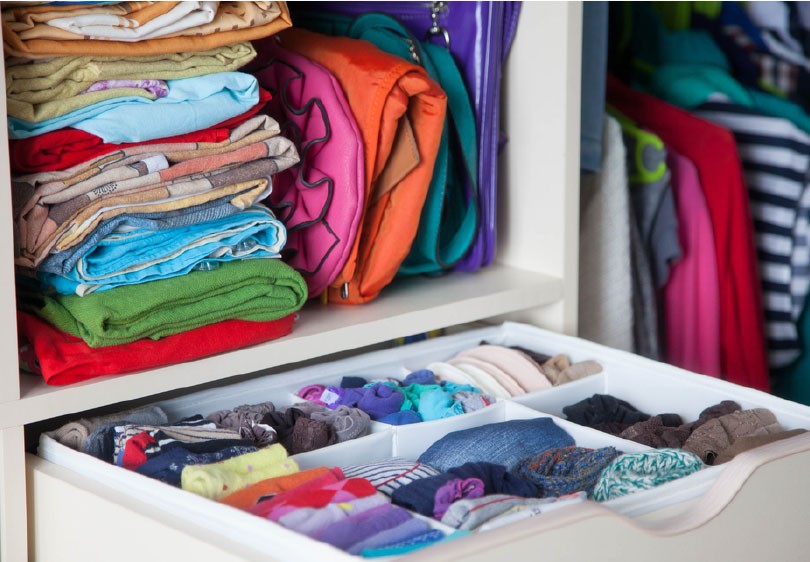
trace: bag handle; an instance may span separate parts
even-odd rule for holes
[[[452,143],[459,148],[453,153],[460,156],[470,193],[458,195],[458,206],[461,210],[461,218],[457,231],[446,237],[441,236],[442,219],[448,196],[446,192],[442,196],[439,208],[434,210],[435,217],[428,224],[427,238],[432,241],[432,258],[441,269],[449,269],[467,253],[474,242],[479,223],[479,205],[477,136],[474,116],[468,93],[459,69],[448,49],[427,41],[419,41],[396,19],[386,14],[368,13],[355,18],[350,25],[346,35],[358,39],[365,39],[377,44],[385,43],[387,47],[395,47],[399,56],[409,58],[426,69],[429,75],[440,84],[447,95],[447,113],[446,126],[443,132],[448,144]],[[455,170],[446,170],[444,174],[446,179]],[[380,37],[381,41],[375,41],[375,36]]]

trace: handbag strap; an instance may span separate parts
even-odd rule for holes
[[[460,159],[471,192],[457,198],[461,210],[459,228],[445,239],[440,233],[444,207],[447,202],[447,193],[443,193],[437,209],[433,209],[433,218],[429,220],[427,236],[432,242],[432,259],[440,269],[448,269],[464,256],[474,242],[479,222],[478,165],[477,138],[474,114],[467,90],[458,67],[447,48],[426,41],[420,42],[397,20],[385,14],[369,13],[355,18],[345,33],[349,37],[367,40],[388,52],[413,61],[424,67],[430,77],[437,81],[447,95],[446,137],[448,144],[452,143],[458,149],[451,152],[456,160]],[[410,267],[403,266],[406,273]],[[445,170],[444,177],[449,176]],[[424,272],[416,270],[411,273]]]

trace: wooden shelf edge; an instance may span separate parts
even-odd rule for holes
[[[473,274],[455,272],[440,278],[417,278],[400,281],[388,288],[378,300],[364,305],[348,307],[310,303],[301,312],[292,334],[271,342],[195,361],[127,375],[104,377],[63,387],[47,386],[41,378],[24,375],[21,381],[21,400],[3,403],[0,409],[0,428],[13,427],[72,413],[246,374],[386,341],[402,336],[474,321],[529,308],[548,305],[559,301],[563,294],[563,280],[539,273],[499,265],[495,265]]]

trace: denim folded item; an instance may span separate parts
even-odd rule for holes
[[[137,213],[126,213],[115,217],[101,223],[79,244],[60,252],[53,252],[37,267],[38,271],[64,275],[71,271],[82,257],[99,243],[104,237],[117,230],[129,229],[162,230],[193,225],[197,223],[215,220],[233,215],[242,211],[239,207],[231,203],[230,198],[222,198],[202,204],[176,210],[141,214]]]
[[[236,214],[208,222],[164,230],[134,229],[125,228],[107,235],[86,253],[66,275],[40,274],[41,281],[52,286],[61,294],[77,294],[81,296],[97,291],[103,291],[119,286],[146,282],[185,274],[203,265],[249,258],[277,258],[286,240],[286,230],[269,209],[262,206],[255,206]]]
[[[502,465],[509,471],[524,457],[540,454],[547,449],[566,447],[575,445],[574,439],[566,432],[555,424],[551,418],[544,417],[527,420],[513,420],[476,427],[449,433],[434,443],[417,459],[443,472],[470,462],[485,462]]]
[[[9,136],[13,139],[27,138],[67,127],[84,130],[101,138],[108,143],[140,142],[183,134],[207,128],[245,112],[258,102],[258,84],[254,76],[240,72],[221,72],[204,76],[168,81],[169,93],[166,97],[151,99],[133,96],[108,99],[76,110],[61,116],[35,123],[12,117],[7,119]]]

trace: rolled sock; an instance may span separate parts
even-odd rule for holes
[[[358,407],[358,402],[367,394],[367,387],[355,388],[342,388],[330,386],[324,392],[322,399],[325,405],[331,409],[336,409],[341,406]]]
[[[342,388],[361,388],[369,382],[365,378],[357,376],[344,376],[341,381],[340,386]]]
[[[311,419],[323,422],[330,426],[335,430],[338,442],[342,442],[370,434],[370,418],[368,414],[357,408],[351,408],[347,406],[339,406],[336,410],[331,410],[327,408],[323,409],[313,410],[310,414]]]
[[[440,520],[451,504],[458,500],[466,498],[478,498],[484,496],[484,484],[479,478],[466,478],[468,479],[455,478],[440,486],[435,495],[434,501],[433,518]]]
[[[714,462],[715,466],[732,460],[737,455],[749,450],[777,441],[796,436],[807,432],[803,428],[793,430],[770,434],[751,436],[745,436],[738,439],[733,444],[718,455]]]
[[[674,449],[663,449],[651,452],[620,455],[615,459],[602,471],[594,490],[594,498],[598,501],[605,501],[643,490],[652,488],[659,485],[688,475],[700,470],[705,466],[698,456],[690,452]]]
[[[431,529],[403,541],[376,548],[367,548],[362,551],[362,557],[374,557],[391,556],[408,553],[425,547],[429,545],[443,540],[447,538],[442,530],[436,529]]]
[[[420,535],[430,530],[429,524],[421,519],[413,517],[394,527],[380,532],[370,537],[355,544],[348,549],[348,553],[358,555],[367,549],[382,548],[388,545],[399,543]]]
[[[742,437],[779,433],[784,431],[771,411],[763,408],[748,410],[738,411],[711,419],[694,430],[684,444],[682,449],[696,454],[707,464],[713,464],[716,457]]]
[[[310,536],[320,533],[329,526],[349,517],[356,515],[373,508],[390,503],[387,499],[379,493],[374,495],[349,501],[331,503],[321,508],[299,508],[280,517],[277,522],[285,527]]]
[[[620,438],[631,440],[655,448],[682,448],[684,444],[690,435],[690,431],[687,426],[680,425],[675,427],[665,425],[663,416],[654,416],[648,420],[634,424],[619,434]]]
[[[403,386],[414,384],[432,385],[437,383],[436,377],[434,373],[428,369],[422,369],[420,370],[414,371],[407,375],[403,381]]]
[[[631,425],[635,423],[649,419],[651,416],[640,411],[627,402],[606,394],[594,394],[593,396],[563,408],[563,412],[569,421],[593,428],[596,424],[617,423]]]
[[[405,425],[419,423],[423,421],[418,413],[412,410],[403,410],[390,414],[389,414],[375,421],[392,425]]]
[[[296,420],[291,439],[292,445],[290,450],[291,454],[299,454],[315,450],[337,443],[337,435],[334,428],[327,423],[313,419],[308,418],[304,416],[300,416]]]
[[[440,387],[438,387],[423,394],[420,399],[418,408],[418,412],[421,418],[425,421],[437,420],[449,417],[453,417],[464,413],[464,409],[462,404],[454,400],[453,396]]]
[[[580,362],[572,365],[567,356],[562,353],[551,358],[543,364],[541,368],[543,372],[555,387],[556,386],[595,374],[602,372],[602,366],[595,361],[589,360]]]
[[[453,394],[453,399],[461,404],[464,412],[467,413],[473,412],[484,408],[489,405],[489,403],[482,394],[466,391],[461,391]]]
[[[193,466],[186,466],[183,470],[181,476],[181,484],[183,489],[210,499],[217,499],[262,480],[293,473],[298,471],[297,463],[288,457],[285,449],[281,445],[277,444],[256,452],[236,457],[213,464]]]
[[[402,458],[393,458],[388,460],[367,464],[342,467],[343,474],[348,478],[363,478],[368,480],[378,491],[390,496],[394,490],[419,479],[440,475],[439,471],[432,467],[417,461],[412,461]]]
[[[399,411],[404,399],[403,393],[396,389],[381,383],[377,383],[372,386],[367,388],[365,393],[357,403],[357,407],[369,414],[372,420],[376,420],[389,414],[394,413]]]
[[[317,467],[283,476],[263,480],[219,499],[219,502],[241,509],[247,510],[263,500],[269,499],[282,492],[296,487],[312,480],[328,472],[328,467]]]
[[[222,410],[211,413],[206,418],[222,428],[240,429],[244,426],[246,421],[256,423],[260,423],[263,417],[268,413],[275,411],[275,405],[270,401],[251,405],[242,405],[237,407],[232,410]]]
[[[328,527],[313,538],[332,545],[342,550],[347,550],[357,543],[383,531],[396,527],[413,517],[410,513],[403,509],[389,504],[384,504],[354,516],[342,520],[335,524]]]
[[[691,431],[693,431],[710,420],[716,418],[738,411],[742,409],[740,405],[733,401],[726,400],[712,406],[708,407],[701,412],[698,419],[691,424]]]
[[[301,417],[306,417],[305,413],[293,406],[282,411],[275,411],[267,413],[262,419],[261,423],[268,426],[272,427],[277,434],[280,444],[284,446],[288,451],[292,451],[293,445],[292,441],[293,433],[297,420]]]
[[[326,405],[321,401],[321,397],[326,387],[323,385],[309,385],[302,388],[298,391],[297,396],[314,403],[321,405]]]
[[[418,459],[442,472],[469,462],[487,462],[503,465],[508,471],[521,459],[534,454],[538,454],[548,449],[575,445],[573,438],[566,432],[555,424],[551,418],[542,417],[528,420],[513,420],[452,432],[433,443]]]
[[[113,414],[83,419],[65,424],[56,430],[48,432],[49,436],[64,445],[76,450],[81,450],[84,442],[96,428],[107,424],[126,421],[127,423],[136,424],[164,425],[168,423],[168,419],[164,411],[159,406],[150,406],[142,408],[127,410]]]
[[[250,446],[233,446],[211,453],[195,453],[181,447],[174,448],[146,461],[134,470],[139,473],[177,487],[181,486],[181,477],[182,471],[185,466],[209,464],[218,462],[249,453],[256,452],[258,448]]]
[[[512,472],[534,483],[539,489],[539,497],[557,497],[581,491],[591,495],[602,470],[620,454],[614,447],[591,449],[576,447],[567,447],[558,449],[550,449],[538,455],[521,459]]]

